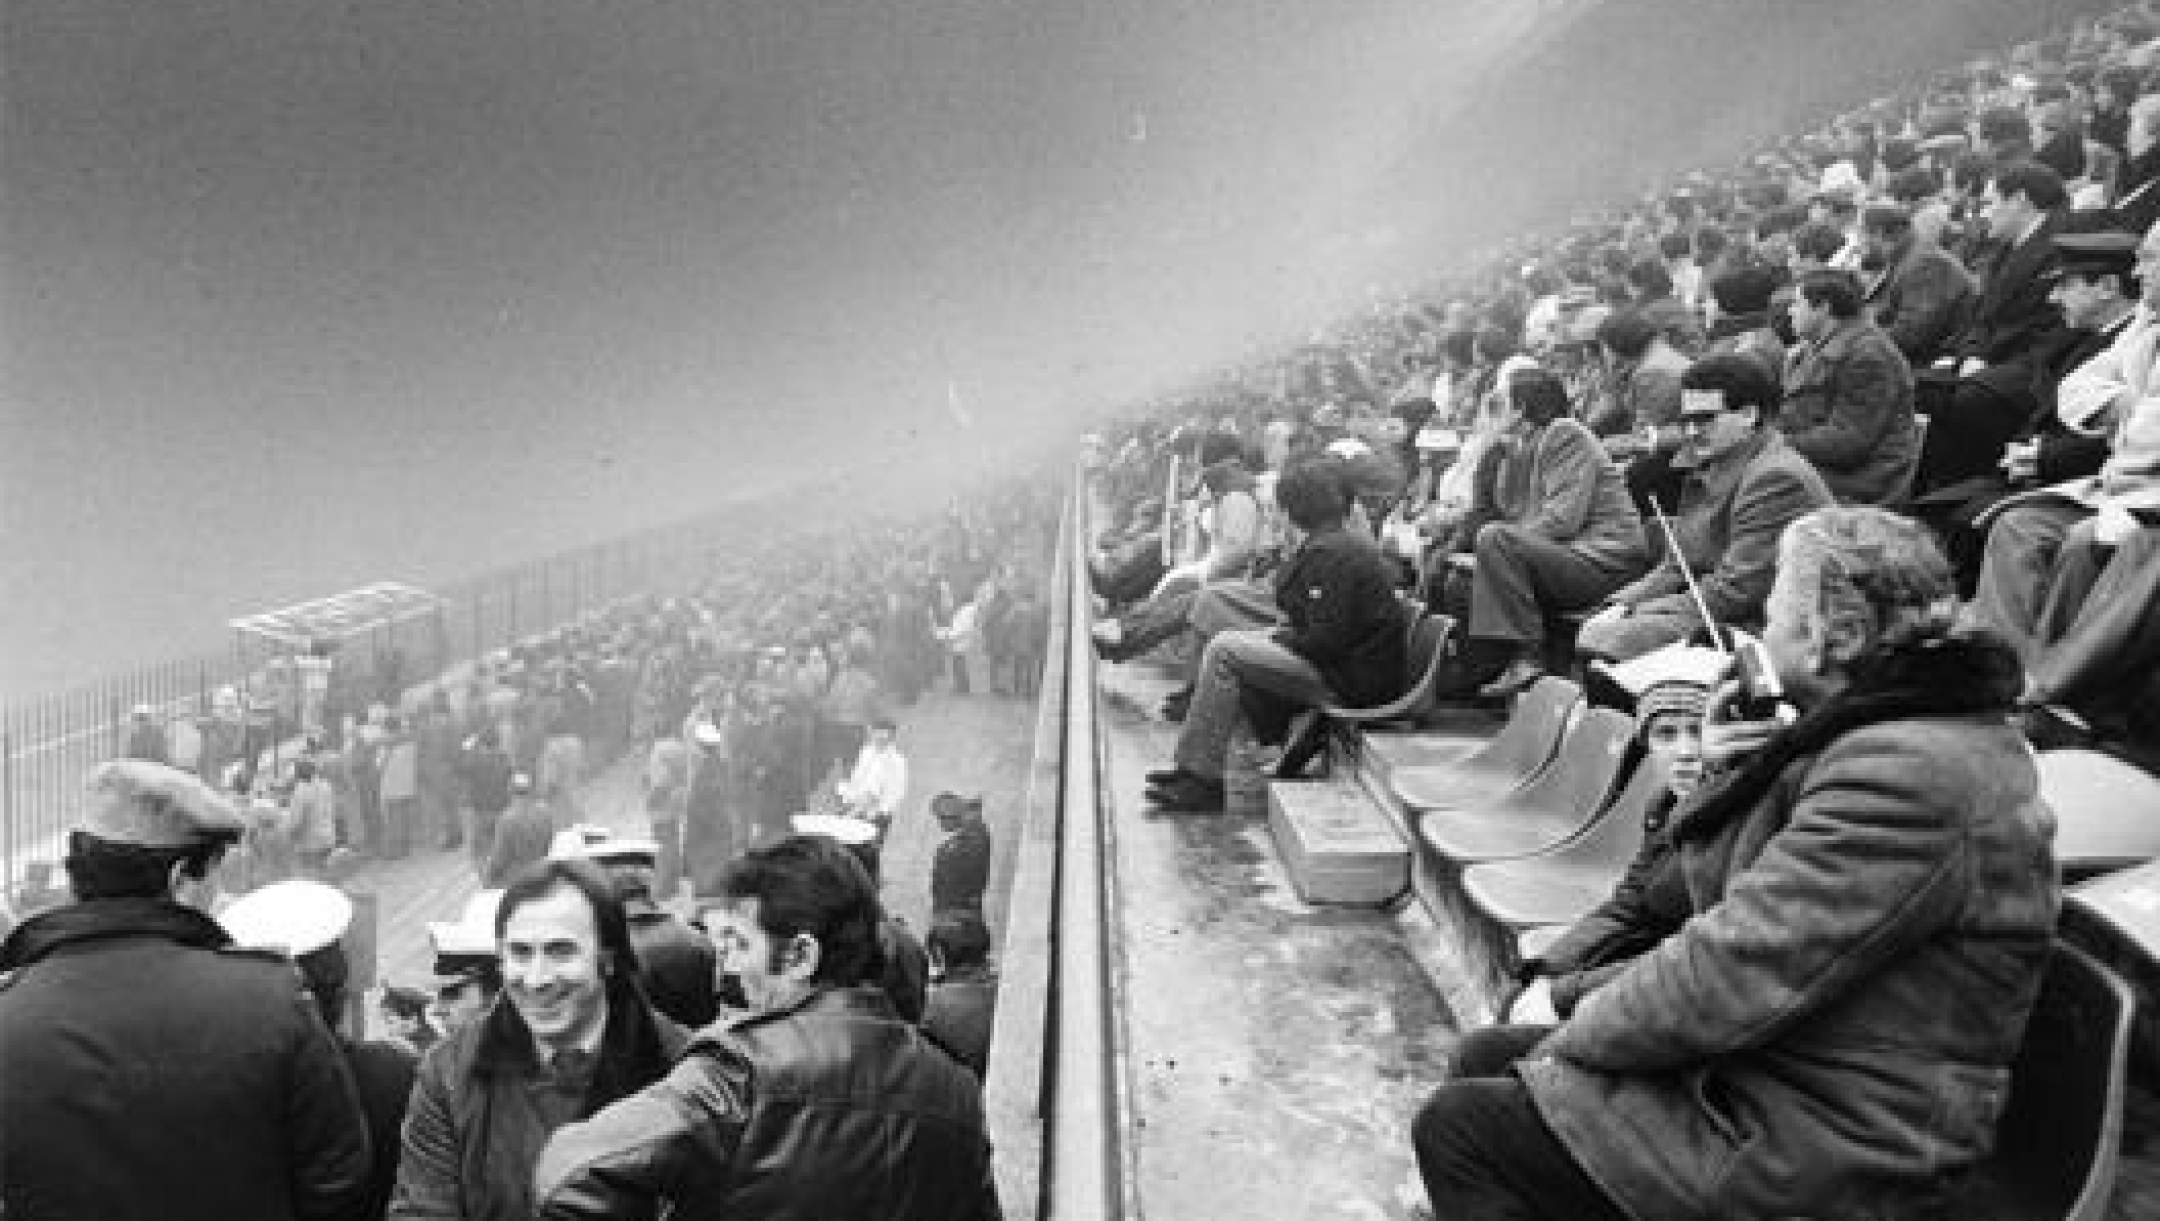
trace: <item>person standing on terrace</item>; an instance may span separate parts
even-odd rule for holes
[[[1710,700],[1707,755],[1723,765],[1675,814],[1668,828],[1690,910],[1674,932],[1593,991],[1507,1075],[1466,1078],[1442,1086],[1419,1117],[1413,1144],[1437,1216],[1748,1218],[1906,1215],[1992,1148],[2017,1048],[2046,966],[2060,898],[2051,813],[2040,798],[2034,762],[2011,717],[2022,678],[2015,653],[1993,636],[1960,631],[1951,569],[1922,526],[1876,508],[1850,507],[1810,512],[1784,532],[1763,643],[1799,719],[1737,722],[1738,684],[1725,684]]]

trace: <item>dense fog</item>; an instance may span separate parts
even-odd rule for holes
[[[378,580],[441,581],[853,467],[905,473],[928,495],[968,464],[1069,434],[1074,421],[1428,279],[1465,245],[1627,190],[1932,66],[2099,5],[2046,3],[1462,0],[1119,0],[1062,6],[1019,0],[328,2],[24,0],[2,16],[0,372],[0,690],[21,694],[221,641],[226,618]],[[851,506],[846,492],[804,500],[804,512]]]

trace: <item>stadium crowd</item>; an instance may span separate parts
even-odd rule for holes
[[[2160,20],[2141,4],[1881,99],[1720,174],[1695,173],[1630,205],[1513,244],[1419,302],[1374,313],[1283,361],[1240,369],[1095,439],[1111,518],[1092,554],[1100,655],[1119,663],[1169,644],[1184,681],[1162,712],[1182,724],[1172,759],[1148,776],[1150,804],[1165,812],[1219,812],[1240,733],[1279,744],[1301,710],[1384,706],[1418,681],[1407,628],[1434,613],[1453,626],[1434,690],[1440,700],[1505,701],[1561,668],[1613,679],[1638,665],[1668,677],[1632,688],[1649,750],[1684,778],[1647,821],[1644,848],[1606,905],[1527,962],[1505,1026],[1470,1033],[1413,1129],[1423,1192],[1437,1217],[1926,1215],[1989,1153],[2013,1057],[2047,965],[2061,889],[2031,747],[2096,745],[2152,763],[2160,746],[2160,392]],[[1708,672],[1672,677],[1707,651]]]
[[[880,901],[882,840],[911,794],[899,719],[926,689],[1033,696],[1044,657],[1054,483],[1035,479],[989,489],[924,522],[859,522],[751,541],[723,555],[692,594],[619,604],[343,714],[293,717],[312,730],[289,748],[252,739],[239,693],[222,693],[202,722],[132,725],[121,758],[95,768],[63,862],[65,888],[44,881],[0,941],[0,1214],[13,1218],[484,1218],[763,1215],[958,1218],[998,1216],[981,1103],[996,987],[985,907],[993,850],[981,799],[941,792],[926,804],[942,835],[930,864],[928,937],[913,932]],[[433,988],[385,987],[373,1041],[354,1020],[353,902],[335,885],[362,861],[462,852],[480,889],[458,918],[431,924]],[[643,826],[615,831],[587,822],[575,803],[587,776],[629,753],[643,766]]]

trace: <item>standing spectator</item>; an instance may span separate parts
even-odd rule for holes
[[[684,825],[690,794],[691,760],[689,751],[682,741],[669,737],[655,741],[649,753],[644,778],[644,806],[649,829],[658,849],[656,864],[656,889],[662,899],[673,899],[683,876]]]
[[[556,830],[552,808],[535,794],[531,779],[520,772],[511,781],[512,803],[499,821],[487,865],[480,883],[485,888],[503,887],[529,867],[548,859]]]
[[[930,884],[933,913],[964,910],[981,913],[991,868],[992,854],[991,836],[983,820],[981,797],[963,798],[951,792],[941,792],[931,802],[932,813],[945,837],[934,852]]]
[[[848,644],[843,665],[834,676],[823,697],[820,726],[825,739],[821,745],[818,767],[821,774],[848,767],[863,747],[870,725],[880,718],[881,689],[870,668],[871,655]]]
[[[972,1077],[899,1017],[876,984],[880,908],[872,881],[847,851],[821,836],[792,836],[738,860],[724,879],[725,906],[716,910],[725,965],[738,977],[754,1015],[698,1037],[680,1063],[658,1084],[554,1135],[540,1161],[535,1200],[542,1221],[635,1216],[665,1201],[681,1216],[842,1216],[867,1221],[986,1221],[999,1215],[979,1091]]]
[[[526,1221],[534,1215],[534,1171],[541,1149],[559,1127],[584,1118],[658,1080],[686,1044],[686,1032],[649,1008],[636,982],[636,959],[623,910],[605,876],[588,861],[553,861],[525,875],[504,892],[494,920],[505,988],[483,1019],[452,1034],[423,1061],[404,1132],[402,1159],[389,1216],[397,1221]]]
[[[998,979],[988,960],[990,934],[978,912],[963,909],[944,912],[933,917],[926,945],[932,981],[921,1026],[926,1035],[958,1060],[980,1081],[986,1076]]]
[[[419,714],[414,729],[419,806],[416,824],[420,844],[425,850],[454,849],[463,843],[463,830],[459,816],[459,780],[460,730],[446,691],[435,689]]]
[[[302,758],[294,764],[292,791],[289,800],[291,836],[299,866],[311,877],[321,878],[325,873],[329,856],[337,846],[337,835],[334,788],[329,781],[320,775],[313,759]]]
[[[388,860],[403,859],[410,850],[418,829],[420,796],[417,742],[400,717],[392,714],[384,723],[384,737],[381,747],[381,769],[378,784],[381,812],[382,838],[381,855]],[[425,845],[425,834],[421,831],[420,838]]]
[[[170,763],[170,748],[165,729],[156,722],[154,707],[148,703],[138,703],[133,707],[126,728],[126,735],[121,754],[124,758],[163,763]]]
[[[258,888],[227,906],[218,917],[236,944],[286,954],[295,962],[327,1025],[337,1032],[344,1011],[350,965],[343,942],[354,910],[350,899],[335,888],[319,882],[296,879]],[[364,1201],[354,1215],[362,1221],[382,1221],[395,1180],[401,1128],[416,1073],[417,1055],[413,1050],[384,1041],[365,1041],[341,1032],[337,1041],[354,1081],[367,1129],[371,1158]]]
[[[708,722],[699,724],[691,734],[697,752],[691,761],[683,815],[683,869],[690,879],[693,895],[711,895],[727,862],[739,851],[741,811],[736,803],[738,773],[758,765],[744,750],[749,744],[743,740],[750,727],[742,722],[753,713],[746,708],[730,718],[728,730]]]
[[[837,794],[846,812],[869,820],[878,826],[882,835],[905,798],[908,785],[908,764],[896,741],[896,725],[890,718],[880,717],[871,724],[868,739],[855,759],[850,775],[838,783]]]
[[[511,802],[511,778],[516,773],[508,754],[501,749],[499,731],[493,724],[483,724],[479,731],[465,742],[460,763],[463,785],[465,821],[465,847],[477,877],[486,876],[489,861],[493,854],[497,825]]]
[[[243,827],[228,803],[196,777],[148,760],[103,763],[90,773],[82,823],[70,835],[66,867],[76,902],[22,922],[0,947],[0,1133],[0,1213],[27,1221],[61,1218],[106,1221],[224,1221],[238,1217],[332,1219],[346,1217],[363,1203],[369,1164],[368,1136],[352,1076],[321,1015],[282,956],[234,950],[224,930],[208,916],[210,871]]]
[[[1851,272],[1826,270],[1804,276],[1791,306],[1793,328],[1800,342],[1787,357],[1784,400],[1776,421],[1788,444],[1814,466],[1831,492],[1845,503],[1884,504],[1903,496],[1918,457],[1919,437],[1913,411],[1913,380],[1910,366],[1895,344],[1863,314],[1860,285]]]

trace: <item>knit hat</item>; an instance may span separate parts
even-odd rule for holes
[[[1730,657],[1715,650],[1698,646],[1674,644],[1622,663],[1597,663],[1600,670],[1634,698],[1637,727],[1645,730],[1657,716],[1671,712],[1699,717],[1704,714],[1711,690],[1730,668]]]

